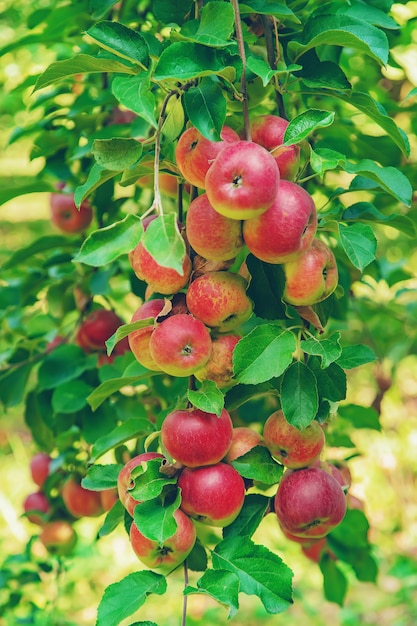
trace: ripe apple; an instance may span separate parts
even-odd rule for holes
[[[287,421],[282,410],[277,410],[270,415],[264,424],[263,435],[265,444],[272,456],[285,466],[294,469],[308,466],[321,454],[325,441],[325,436],[323,431],[318,422],[314,420],[305,428],[302,430],[294,426]]]
[[[227,332],[236,328],[248,320],[252,316],[253,304],[246,294],[247,282],[243,277],[236,273],[225,271],[215,271],[200,276],[190,283],[186,297],[187,306],[191,314],[195,316],[208,326],[215,328],[220,332]]]
[[[301,255],[298,258],[283,265],[286,281],[284,290],[283,299],[288,303],[297,306],[308,306],[322,301],[332,294],[336,288],[338,283],[338,271],[335,257],[331,249],[323,242],[315,237],[312,242],[311,246]]]
[[[202,194],[193,200],[188,208],[186,218],[186,233],[189,244],[197,254],[209,260],[220,261],[226,261],[235,258],[243,246],[242,231],[242,226],[240,221],[228,218],[214,210],[210,203],[206,194]]]
[[[226,217],[238,220],[246,220],[257,216],[265,211],[272,205],[279,187],[280,177],[278,167],[274,159],[268,151],[258,144],[248,141],[239,141],[227,145],[220,151],[207,173],[205,181],[206,191],[209,200],[214,209]]]
[[[205,365],[210,356],[212,345],[210,333],[203,322],[189,314],[179,313],[163,320],[154,330],[149,341],[149,347],[151,356],[158,367],[167,374],[180,377],[189,376]]]
[[[222,462],[218,464],[194,468],[184,468],[178,480],[178,485],[181,489],[182,502],[181,509],[188,515],[204,524],[220,527],[225,527],[234,521],[242,508],[245,496],[245,486],[243,478],[232,466]]]
[[[158,541],[149,539],[142,534],[133,521],[130,528],[130,539],[133,550],[140,561],[145,565],[151,569],[156,569],[164,573],[168,574],[182,563],[191,551],[194,546],[196,539],[196,530],[191,519],[179,509],[174,512],[173,516],[177,523],[177,528],[174,534],[161,544]]]
[[[333,551],[330,548],[328,544],[327,537],[323,537],[301,545],[301,550],[304,555],[310,560],[316,563],[319,563],[323,554],[325,553],[329,555],[333,560],[337,560],[337,558]]]
[[[151,356],[149,346],[150,338],[155,327],[153,323],[150,325],[129,333],[128,338],[129,346],[132,352],[139,363],[150,370],[157,371],[161,371]],[[146,301],[136,310],[132,317],[131,322],[138,321],[149,318],[156,318],[161,312],[165,305],[165,301],[161,298]]]
[[[82,202],[79,209],[76,207],[73,193],[64,193],[54,192],[50,194],[51,221],[57,228],[63,232],[70,233],[80,233],[87,229],[91,223],[93,218],[93,211],[88,200]]]
[[[86,489],[74,478],[70,477],[64,484],[61,491],[61,495],[68,512],[75,518],[95,516],[101,515],[103,511],[99,492]]]
[[[204,189],[205,185],[205,177],[207,172],[217,155],[223,147],[229,143],[239,141],[239,136],[234,130],[227,126],[224,126],[220,134],[222,141],[214,142],[207,139],[195,128],[191,127],[184,131],[178,141],[175,153],[176,160],[179,170],[186,180],[193,185]]]
[[[265,445],[263,437],[256,431],[249,427],[234,427],[232,435],[232,441],[229,449],[226,455],[223,459],[223,461],[230,464],[234,460],[250,451],[253,448],[259,445]]]
[[[243,221],[243,235],[245,243],[254,256],[265,262],[274,264],[283,263],[297,259],[299,255],[306,251],[311,244],[317,230],[317,216],[315,204],[310,194],[299,185],[289,181],[282,180],[273,203],[268,210],[256,217]]]
[[[283,146],[284,136],[286,130],[289,122],[283,118],[273,115],[263,115],[255,118],[251,123],[251,131],[252,141],[261,145],[271,153],[277,163],[280,173],[281,179],[293,180],[298,171],[300,160],[300,150],[298,145]]]
[[[94,310],[88,314],[81,324],[76,334],[76,343],[86,352],[105,351],[106,347],[105,343],[124,322],[113,310],[101,308]],[[115,344],[118,351],[125,349],[127,340],[119,343],[123,345]]]
[[[337,481],[340,485],[346,494],[347,490],[351,484],[346,482],[346,477],[345,473],[340,470],[336,465],[328,461],[320,461],[317,466],[331,474]]]
[[[321,468],[313,467],[308,467],[285,472],[280,482],[274,501],[275,511],[280,525],[290,533],[296,536],[308,538],[319,538],[325,536],[343,520],[346,510],[346,497],[341,487],[334,477]]]
[[[29,468],[31,476],[34,483],[40,487],[42,487],[49,475],[51,459],[49,455],[43,452],[36,453],[31,459]]]
[[[141,280],[145,281],[154,292],[166,295],[175,293],[185,287],[190,277],[192,266],[189,255],[186,252],[182,266],[181,274],[174,269],[161,266],[156,261],[145,248],[140,241],[129,255],[130,264],[136,276]]]
[[[134,486],[134,482],[130,477],[133,469],[145,462],[156,458],[160,458],[162,463],[165,457],[161,454],[154,452],[146,452],[135,456],[126,463],[119,473],[118,476],[117,488],[120,501],[132,517],[133,517],[134,508],[139,502],[131,496],[130,492]]]
[[[119,500],[117,488],[110,488],[99,492],[100,499],[102,507],[104,511],[109,511],[118,500]]]
[[[23,504],[23,508],[25,513],[28,520],[34,524],[43,525],[45,521],[43,517],[50,512],[50,506],[48,501],[45,495],[42,491],[38,491],[28,495],[25,499]]]
[[[166,416],[161,428],[161,443],[170,456],[174,458],[177,462],[188,467],[196,467],[216,464],[222,459],[229,449],[232,439],[233,425],[229,414],[224,408],[219,416],[205,412],[197,408],[192,407],[187,409],[173,411]]]
[[[212,350],[209,359],[203,368],[196,371],[194,375],[200,381],[209,380],[215,382],[219,388],[224,388],[229,386],[235,384],[233,368],[233,352],[236,345],[242,336],[231,334],[224,335],[220,335],[212,340]]]
[[[42,543],[50,554],[64,556],[70,554],[73,550],[77,541],[77,535],[71,524],[69,522],[62,520],[55,520],[45,524],[42,529],[39,538]]]

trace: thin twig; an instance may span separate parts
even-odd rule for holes
[[[183,610],[181,626],[186,626],[187,615],[187,611],[188,595],[184,594],[183,599]],[[183,570],[184,568],[184,587],[185,589],[188,585],[189,581],[188,572],[187,560],[185,560]]]
[[[251,141],[251,136],[249,114],[247,95],[246,74],[246,69],[247,67],[245,50],[242,30],[239,11],[238,0],[230,0],[234,11],[236,36],[238,44],[239,54],[241,58],[242,62],[241,91],[243,98],[242,104],[243,112],[245,137],[247,141]]]

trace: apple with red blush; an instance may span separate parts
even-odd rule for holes
[[[186,253],[183,260],[180,273],[175,269],[162,266],[154,259],[144,246],[140,241],[129,254],[130,263],[134,273],[141,280],[146,282],[153,292],[159,293],[165,295],[173,294],[185,287],[188,283],[192,268],[191,260],[188,254]]]
[[[78,479],[74,477],[70,477],[63,485],[61,491],[61,496],[68,511],[72,516],[76,518],[97,516],[102,514],[103,510],[99,492],[90,490],[83,487]]]
[[[257,446],[264,446],[265,444],[262,435],[250,427],[241,426],[239,427],[233,427],[232,441],[226,456],[223,458],[223,462],[230,463],[234,460],[245,454]]]
[[[64,520],[55,520],[46,523],[42,528],[39,539],[48,551],[51,554],[57,556],[67,556],[72,552],[77,542],[77,536],[76,532],[70,523]]]
[[[125,322],[112,310],[102,308],[91,311],[85,318],[78,329],[76,335],[76,343],[86,352],[105,351],[107,347],[105,343],[116,331]],[[127,339],[116,344],[115,349],[115,354],[121,354],[128,349]]]
[[[148,369],[155,371],[160,371],[160,367],[155,362],[151,355],[149,345],[151,336],[155,327],[154,322],[142,328],[136,330],[129,333],[128,338],[129,347],[138,362]],[[150,318],[157,318],[165,306],[165,301],[161,298],[146,301],[140,305],[131,318],[131,323]]]
[[[136,499],[132,497],[131,492],[134,487],[134,480],[131,479],[131,474],[134,469],[141,465],[144,470],[146,466],[146,462],[155,459],[160,459],[161,463],[165,458],[162,454],[155,452],[145,452],[131,458],[123,467],[118,474],[117,486],[117,490],[120,501],[128,512],[133,517],[135,506],[140,503]]]
[[[233,368],[233,354],[235,347],[241,338],[241,335],[229,334],[225,334],[212,338],[212,350],[208,361],[203,367],[195,372],[195,377],[201,382],[208,380],[215,382],[218,387],[222,389],[235,384]]]
[[[35,524],[42,525],[45,523],[47,515],[50,513],[50,505],[45,495],[41,490],[28,495],[25,499],[23,504],[23,508],[27,518],[31,522]]]
[[[269,151],[275,159],[280,172],[281,179],[293,180],[298,172],[300,161],[300,149],[298,145],[294,144],[288,146],[284,146],[284,136],[289,122],[283,118],[272,114],[258,116],[251,122],[250,126],[252,141],[259,144]]]
[[[61,231],[70,234],[84,232],[90,225],[93,218],[93,211],[89,201],[85,199],[81,204],[79,210],[74,202],[74,193],[66,193],[54,192],[50,194],[50,200],[51,220],[55,227]]]
[[[39,452],[34,454],[30,461],[29,467],[31,476],[34,483],[40,487],[42,487],[49,475],[51,462],[52,460],[49,454],[43,452]]]

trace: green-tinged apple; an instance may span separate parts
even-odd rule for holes
[[[150,569],[155,569],[166,574],[170,573],[184,561],[194,546],[196,539],[196,529],[191,519],[179,509],[174,512],[173,516],[177,524],[177,528],[174,534],[162,543],[145,537],[138,529],[134,521],[130,528],[130,541],[134,552],[140,561]]]
[[[220,332],[227,332],[236,328],[248,320],[252,316],[253,304],[246,294],[247,282],[242,276],[236,273],[225,271],[214,271],[198,277],[189,285],[186,297],[187,307],[191,313],[209,327],[215,328]]]
[[[229,450],[225,457],[224,456],[223,461],[230,464],[234,460],[250,451],[253,448],[257,446],[265,446],[264,440],[261,434],[249,427],[236,427],[233,429],[232,440]]]
[[[276,162],[280,171],[281,179],[293,180],[298,171],[300,162],[300,149],[298,145],[294,144],[287,146],[283,146],[285,132],[289,124],[287,120],[278,116],[265,114],[257,117],[250,124],[252,141],[261,145],[266,149],[270,151]]]
[[[196,467],[216,464],[224,457],[230,446],[232,439],[233,425],[229,414],[224,408],[219,416],[205,412],[197,408],[192,407],[185,409],[177,409],[167,415],[161,427],[161,442],[163,447],[173,459],[182,465],[189,467]]]
[[[156,326],[149,340],[149,347],[151,356],[158,367],[164,372],[173,376],[185,377],[190,375],[203,367],[210,357],[212,342],[209,331],[202,321],[186,313],[180,313],[175,315],[168,317]]]
[[[51,222],[61,231],[67,233],[79,233],[85,231],[91,223],[93,218],[93,212],[89,200],[84,200],[81,204],[79,210],[75,204],[73,193],[67,193],[53,192],[50,196]]]
[[[77,542],[77,535],[71,524],[64,520],[55,520],[46,523],[43,527],[39,537],[40,540],[50,554],[58,556],[65,556],[70,554],[73,550]]]
[[[47,515],[50,511],[50,506],[45,494],[41,490],[28,495],[25,499],[23,504],[23,508],[27,518],[31,522],[35,524],[42,525],[45,523]]]
[[[245,494],[245,486],[243,478],[231,465],[222,462],[218,464],[195,468],[184,468],[178,480],[178,485],[181,490],[181,508],[186,514],[204,524],[220,527],[228,526],[236,519],[243,505]]]
[[[132,497],[131,492],[134,486],[134,482],[131,478],[131,474],[134,469],[140,465],[145,469],[147,461],[159,458],[162,462],[165,458],[162,454],[154,452],[144,452],[134,457],[127,462],[118,474],[117,489],[120,501],[128,512],[133,517],[135,505],[141,503]]]
[[[316,467],[307,467],[301,469],[287,470],[281,480],[274,501],[274,507],[280,526],[293,535],[306,538],[317,538],[324,537],[342,521],[346,512],[346,497],[341,487],[334,477],[324,470]]]
[[[261,214],[272,205],[279,187],[280,175],[275,160],[267,150],[258,144],[248,141],[239,141],[225,146],[219,153],[207,173],[205,181],[206,192],[209,200],[214,209],[223,215],[232,219],[241,220],[249,219]]]
[[[282,180],[273,203],[270,208],[259,216],[243,221],[243,234],[244,240],[251,253],[262,261],[273,264],[285,263],[296,259],[309,248],[316,233],[317,227],[317,216],[315,204],[310,194],[299,185],[286,180]]]
[[[233,368],[233,352],[236,345],[242,336],[231,334],[224,335],[220,335],[212,340],[212,349],[210,357],[204,367],[195,372],[195,377],[201,382],[205,380],[209,380],[215,382],[220,389],[225,388],[235,384]]]
[[[48,454],[43,452],[38,453],[34,454],[30,461],[29,467],[31,476],[34,483],[40,487],[42,487],[49,475],[50,471],[51,458]]]
[[[197,187],[205,188],[205,177],[207,172],[217,155],[226,144],[239,141],[239,136],[234,130],[227,126],[224,126],[220,134],[222,140],[217,142],[211,141],[204,137],[196,128],[192,127],[188,128],[179,138],[175,152],[176,162],[180,171],[186,180],[191,184]]]
[[[136,276],[141,280],[146,282],[151,289],[155,292],[165,295],[173,294],[185,287],[188,282],[191,273],[192,265],[189,255],[186,252],[182,265],[182,272],[179,272],[174,269],[161,266],[151,255],[146,249],[140,241],[129,255],[130,264]]]
[[[118,492],[117,488],[110,488],[99,492],[100,499],[102,507],[104,511],[109,511],[119,499]]]
[[[330,296],[336,289],[338,282],[338,270],[335,257],[329,246],[315,237],[312,242],[311,246],[301,255],[298,258],[283,265],[286,279],[283,298],[288,303],[297,306],[308,306],[320,302]]]
[[[70,477],[64,484],[61,490],[61,496],[68,511],[74,518],[88,517],[101,515],[103,511],[99,492],[85,489],[75,477]]]
[[[76,335],[76,343],[86,352],[105,351],[106,347],[105,343],[116,331],[125,322],[112,310],[102,308],[91,311],[85,318],[78,329]],[[127,339],[117,344],[119,353],[128,349]]]
[[[128,336],[129,345],[132,352],[139,363],[148,369],[155,371],[160,371],[160,368],[156,364],[150,353],[149,342],[155,326],[152,322],[150,325],[131,332]],[[131,323],[149,318],[156,318],[161,312],[165,305],[165,301],[161,298],[146,301],[136,310],[131,319]]]
[[[188,208],[186,218],[186,233],[189,244],[197,254],[209,260],[220,261],[227,261],[235,258],[243,246],[242,231],[242,225],[240,221],[228,218],[214,210],[209,201],[206,194],[202,194],[191,202]]]
[[[265,444],[272,456],[286,467],[293,469],[305,467],[313,463],[320,455],[323,449],[325,442],[325,436],[323,430],[317,421],[313,420],[307,427],[302,430],[294,426],[287,421],[282,410],[277,410],[270,415],[264,424],[263,433]]]

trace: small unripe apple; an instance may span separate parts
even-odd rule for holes
[[[82,201],[79,210],[75,204],[73,193],[64,194],[64,193],[53,192],[50,196],[51,220],[56,227],[63,232],[70,233],[80,233],[87,229],[91,223],[93,218],[93,211],[88,200]]]
[[[256,431],[249,427],[243,427],[236,427],[233,429],[232,440],[230,447],[226,455],[223,459],[223,461],[230,464],[234,460],[250,451],[253,448],[260,445],[263,446],[265,445],[263,437]]]
[[[239,335],[226,334],[220,335],[212,340],[212,350],[209,359],[204,367],[195,372],[195,377],[200,381],[209,380],[215,382],[219,388],[224,388],[229,386],[235,384],[233,368],[233,352],[236,345],[241,338]]]
[[[30,471],[32,479],[37,486],[42,487],[49,475],[51,459],[49,455],[43,452],[39,452],[32,457],[30,461]]]
[[[99,492],[86,489],[74,478],[69,478],[64,484],[62,488],[61,493],[64,503],[69,513],[75,518],[95,516],[101,515],[103,511]]]
[[[155,328],[154,323],[150,325],[131,332],[128,336],[129,347],[139,363],[148,369],[155,371],[160,371],[160,367],[155,362],[151,355],[149,346],[150,338]],[[160,299],[149,300],[143,303],[132,316],[131,323],[149,318],[156,318],[161,312],[166,304],[161,297]]]
[[[263,433],[265,444],[272,456],[285,466],[294,469],[309,466],[320,455],[324,446],[325,440],[324,432],[317,421],[313,420],[307,427],[302,430],[294,426],[287,421],[282,410],[277,410],[270,415],[266,421],[264,426]]]
[[[126,463],[119,473],[118,477],[117,488],[120,501],[132,517],[133,517],[135,506],[140,502],[133,498],[130,492],[134,486],[134,482],[131,478],[131,472],[137,467],[143,463],[145,463],[150,460],[158,458],[162,461],[165,457],[161,454],[154,452],[146,452],[135,456]]]
[[[44,517],[50,512],[50,506],[48,501],[45,495],[42,491],[38,491],[30,494],[26,497],[23,504],[23,508],[27,518],[29,521],[35,524],[42,525],[46,522]]]
[[[289,122],[283,118],[273,115],[264,115],[256,117],[250,124],[252,141],[258,143],[271,152],[279,168],[281,179],[293,180],[298,171],[300,159],[300,149],[298,145],[283,146],[285,132],[288,126]]]
[[[62,556],[70,554],[73,550],[77,541],[77,535],[71,524],[69,522],[62,520],[56,520],[46,523],[43,527],[39,537],[40,540],[50,554]]]

